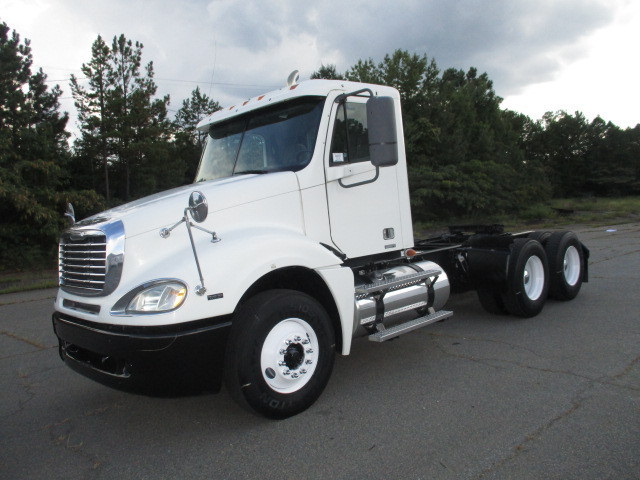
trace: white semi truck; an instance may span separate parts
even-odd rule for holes
[[[222,383],[240,404],[268,417],[285,418],[305,410],[320,396],[331,375],[335,353],[349,355],[354,338],[365,336],[378,343],[452,316],[445,308],[450,292],[477,290],[481,304],[492,313],[531,317],[540,312],[548,295],[561,300],[573,299],[588,278],[588,250],[571,231],[504,233],[499,225],[450,227],[448,233],[432,238],[414,241],[399,92],[390,87],[329,80],[289,81],[287,86],[214,113],[197,127],[208,136],[194,184],[146,197],[77,222],[62,234],[59,251],[60,286],[52,319],[62,360],[75,370],[109,386],[146,393],[171,394],[197,389],[218,391]]]

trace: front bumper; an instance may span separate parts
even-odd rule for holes
[[[54,330],[59,340],[59,352],[62,359],[69,367],[94,380],[117,389],[152,395],[177,395],[205,391],[219,391],[221,384],[225,347],[231,323],[229,317],[220,317],[182,324],[158,327],[132,327],[94,323],[56,312],[52,318]]]

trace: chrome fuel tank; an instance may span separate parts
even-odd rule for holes
[[[442,309],[449,298],[450,288],[448,277],[442,268],[434,262],[428,261],[423,261],[406,265],[398,266],[387,270],[376,272],[372,275],[373,280],[395,280],[424,271],[435,270],[440,271],[436,278],[431,295],[427,286],[433,279],[386,292],[379,301],[374,295],[356,295],[355,302],[355,308],[354,337],[362,336],[369,333],[366,327],[375,324],[377,315],[381,317],[384,325],[388,327],[400,322],[406,321],[423,316],[429,307],[433,307],[435,311]],[[365,284],[366,280],[360,283]],[[356,284],[356,288],[360,285]]]

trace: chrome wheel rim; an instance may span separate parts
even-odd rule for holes
[[[526,262],[523,274],[523,281],[525,293],[530,300],[537,300],[541,295],[544,288],[545,276],[543,264],[540,258],[536,256],[530,256]]]
[[[297,318],[290,318],[281,321],[271,329],[264,341],[261,353],[261,370],[263,378],[269,387],[280,393],[293,393],[304,387],[312,377],[316,368],[319,352],[317,337],[312,327],[304,320]]]
[[[576,285],[579,279],[581,267],[580,262],[580,258],[579,253],[575,246],[571,245],[567,249],[564,256],[563,263],[563,273],[565,280],[568,285],[572,286]]]

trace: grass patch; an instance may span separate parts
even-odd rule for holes
[[[54,288],[58,286],[58,280],[44,280],[44,281],[28,284],[23,284],[17,283],[4,289],[0,289],[0,294],[16,293],[19,292],[35,290]]]
[[[0,273],[0,294],[14,293],[18,292],[51,288],[57,287],[58,283],[58,270],[46,269],[35,270],[18,272],[10,272]]]
[[[578,198],[554,199],[549,202],[530,206],[517,214],[502,214],[490,216],[471,216],[459,218],[451,218],[438,221],[414,223],[414,234],[416,239],[425,238],[446,231],[448,225],[496,224],[504,224],[506,231],[530,230],[547,228],[552,229],[574,224],[599,225],[621,224],[625,223],[640,222],[640,197],[636,196],[631,197],[609,198],[596,197]]]
[[[576,219],[577,223],[609,223],[613,222],[622,223],[634,222],[640,220],[640,197],[636,196],[631,197],[609,198],[596,197],[586,198],[556,199],[551,202],[551,206],[562,211],[569,212],[568,215]]]

